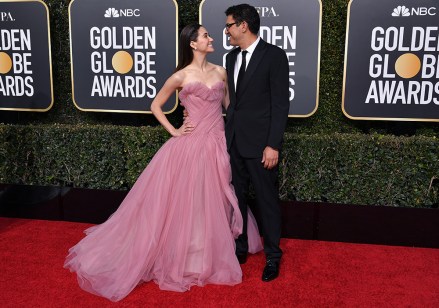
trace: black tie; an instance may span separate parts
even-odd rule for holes
[[[242,53],[242,62],[239,71],[237,81],[236,93],[238,93],[240,84],[241,84],[245,74],[246,66],[246,54],[249,52],[245,50],[243,50]]]

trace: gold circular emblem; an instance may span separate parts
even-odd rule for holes
[[[421,66],[421,62],[419,58],[415,54],[409,53],[405,53],[398,58],[395,64],[395,70],[398,75],[403,78],[411,78],[418,74],[420,70]]]
[[[6,53],[4,52],[0,52],[0,73],[2,74],[6,74],[11,70],[12,66],[12,60],[10,56]]]
[[[119,51],[114,54],[114,55],[112,59],[112,65],[115,71],[121,74],[125,74],[129,72],[132,69],[133,65],[133,59],[129,53],[125,51]]]

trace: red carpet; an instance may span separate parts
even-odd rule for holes
[[[153,283],[146,283],[136,288],[127,298],[115,304],[105,299],[84,292],[77,285],[76,276],[62,267],[68,249],[83,237],[82,232],[89,224],[17,219],[0,218],[0,307],[95,307],[102,306],[145,307],[282,307],[439,307],[439,249],[411,248],[284,239],[281,246],[285,253],[281,266],[281,276],[273,282],[265,283],[260,280],[264,258],[262,254],[251,256],[243,267],[244,277],[243,283],[234,287],[217,286],[193,287],[189,292],[181,293],[162,291]]]

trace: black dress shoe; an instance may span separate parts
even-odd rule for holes
[[[236,256],[240,264],[245,264],[247,260],[247,254],[236,254]]]
[[[262,277],[262,281],[268,282],[275,279],[279,276],[279,261],[269,260],[267,260],[265,267],[263,271]]]

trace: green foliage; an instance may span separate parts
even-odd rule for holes
[[[403,206],[428,207],[438,203],[438,187],[430,186],[431,181],[439,176],[439,139],[435,137],[399,137],[374,134],[370,135],[350,134],[315,135],[293,134],[286,134],[285,148],[281,171],[281,197],[286,200],[317,201],[340,203]]]
[[[126,187],[126,181],[124,177],[125,162],[126,158],[122,141],[123,132],[116,127],[108,126],[93,127],[89,126],[64,126],[58,125],[48,126],[44,125],[30,126],[1,126],[1,133],[3,139],[1,157],[2,164],[0,168],[3,172],[0,176],[0,183],[14,183],[71,186],[78,186],[90,188],[108,187],[117,189]]]
[[[353,121],[346,118],[341,111],[346,20],[348,0],[322,0],[323,10],[322,22],[319,108],[312,117],[304,119],[289,118],[281,167],[281,197],[285,200],[318,201],[359,204],[428,207],[438,205],[439,153],[439,127],[436,123]],[[0,183],[54,185],[109,189],[129,189],[158,149],[167,140],[168,135],[159,125],[152,115],[120,114],[81,112],[74,107],[71,97],[71,82],[68,7],[71,0],[43,0],[49,7],[50,17],[54,91],[55,97],[54,107],[48,113],[37,113],[0,111],[0,116],[6,123],[18,123],[22,125],[0,125]],[[198,22],[200,0],[179,0],[179,29],[190,23]],[[168,117],[176,127],[181,124],[182,114],[180,107]]]
[[[377,205],[430,207],[439,202],[437,185],[430,185],[433,178],[439,178],[439,139],[435,137],[397,137],[374,134],[370,135],[353,134],[313,135],[286,133],[280,173],[281,198],[285,200],[315,201]],[[0,183],[10,183],[69,186],[106,189],[129,189],[160,147],[170,137],[161,127],[135,127],[54,125],[24,126],[1,125],[0,130]]]
[[[164,129],[157,127],[158,128],[146,127],[138,128],[132,129],[134,128],[122,127],[123,138],[124,154],[126,161],[126,172],[127,182],[130,188],[140,174],[140,173],[150,161],[154,155],[159,149],[162,144],[169,138],[169,134]]]
[[[180,30],[185,26],[192,23],[198,23],[199,21],[199,7],[202,0],[177,0],[178,5],[179,9],[179,26]]]

